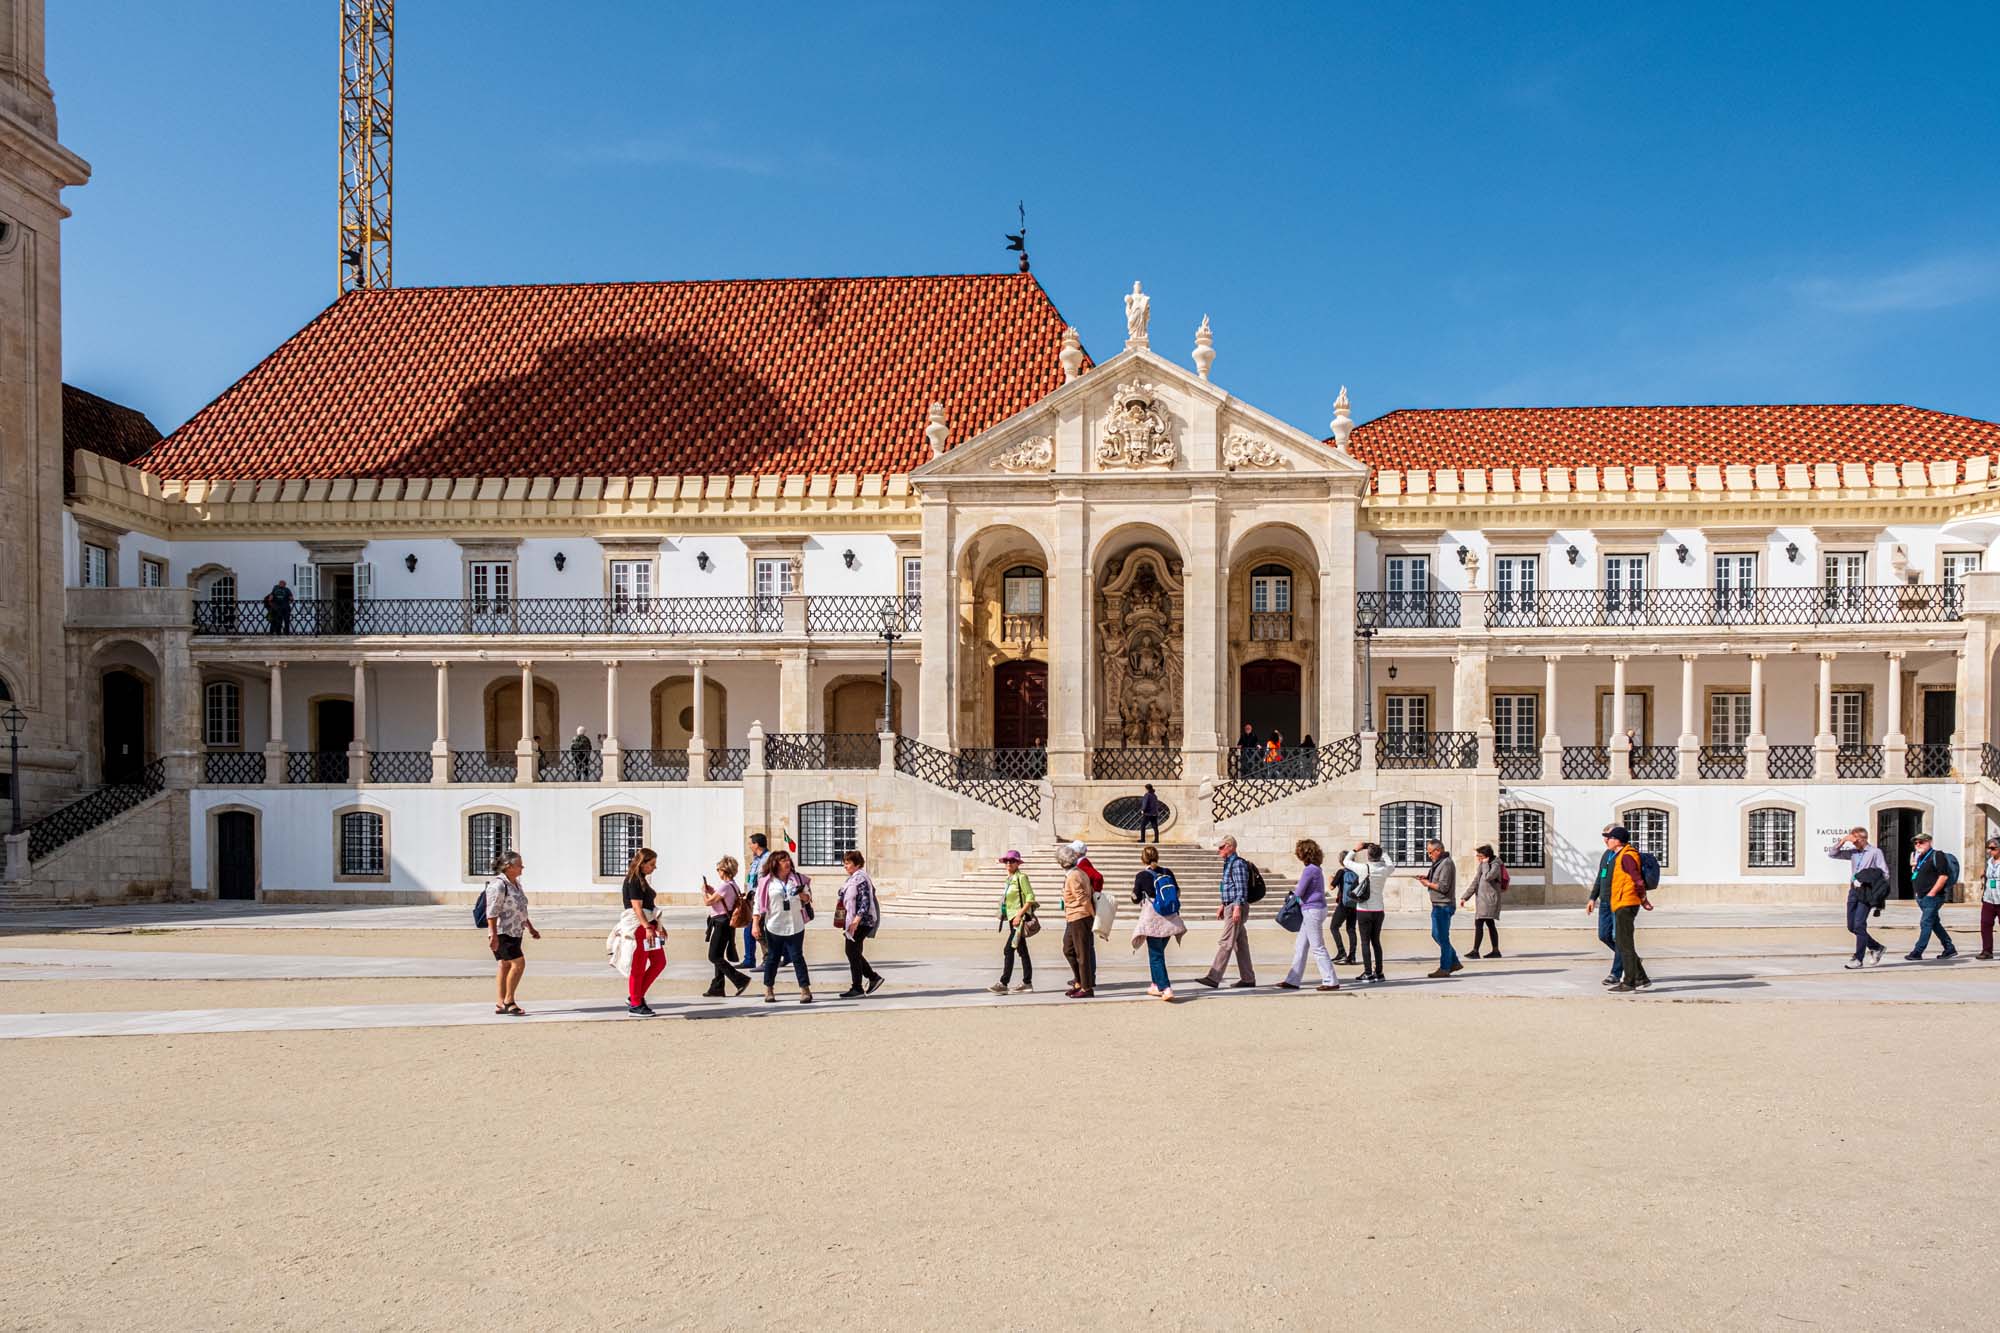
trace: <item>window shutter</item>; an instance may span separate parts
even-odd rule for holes
[[[369,600],[372,596],[373,572],[372,563],[356,563],[354,567],[354,592],[357,603]]]
[[[292,585],[295,598],[299,600],[313,600],[317,598],[317,567],[307,562],[306,564],[295,564]]]

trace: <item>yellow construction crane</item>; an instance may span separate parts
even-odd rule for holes
[[[338,291],[386,288],[392,286],[391,205],[394,0],[341,0],[340,178]]]

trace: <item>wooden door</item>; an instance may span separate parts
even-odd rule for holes
[[[1017,660],[998,664],[994,671],[995,699],[993,744],[999,748],[1046,748],[1048,735],[1048,711],[1047,664],[1039,661]]]
[[[228,811],[217,815],[215,829],[216,842],[217,894],[220,899],[250,900],[255,898],[256,869],[255,820],[251,814],[241,811]]]

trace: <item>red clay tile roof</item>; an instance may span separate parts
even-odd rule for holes
[[[392,289],[346,294],[150,453],[143,466],[167,478],[204,479],[907,473],[930,456],[924,433],[930,402],[943,401],[954,444],[1029,406],[1062,383],[1059,356],[1064,321],[1032,275],[986,275]]]
[[[124,463],[133,463],[161,442],[161,434],[145,414],[66,383],[62,387],[65,493],[74,490],[72,457],[79,448]]]
[[[1675,466],[1959,461],[2000,451],[2000,424],[1897,404],[1813,405],[1672,406],[1397,410],[1355,428],[1350,440],[1351,453],[1374,468],[1408,470],[1542,467]]]

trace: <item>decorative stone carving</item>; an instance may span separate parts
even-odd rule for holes
[[[1223,441],[1222,462],[1226,469],[1248,468],[1271,469],[1284,467],[1286,463],[1285,455],[1274,445],[1268,441],[1239,432],[1231,432]]]
[[[1059,357],[1065,383],[1074,381],[1080,375],[1084,359],[1084,354],[1078,332],[1072,325],[1064,329]]]
[[[1110,562],[1098,591],[1099,705],[1098,745],[1109,747],[1168,747],[1180,744],[1184,673],[1184,594],[1178,563],[1154,548],[1142,547]]]
[[[1343,453],[1347,451],[1348,441],[1353,429],[1353,424],[1346,386],[1342,385],[1335,403],[1334,414],[1331,424],[1331,431],[1337,449]]]
[[[1170,467],[1175,461],[1177,453],[1165,415],[1159,408],[1157,386],[1142,382],[1134,382],[1120,387],[1114,395],[1110,413],[1097,448],[1097,461],[1104,467]]]
[[[925,435],[931,449],[931,455],[933,459],[941,456],[944,451],[949,434],[944,405],[940,402],[935,402],[930,406]]]
[[[1053,436],[1043,435],[1027,438],[1000,453],[995,460],[1001,470],[1011,472],[1046,472],[1053,466],[1054,452]]]
[[[1127,327],[1127,348],[1144,348],[1149,346],[1150,298],[1143,293],[1140,282],[1135,281],[1131,293],[1123,297]]]
[[[1209,318],[1205,313],[1195,336],[1195,347],[1192,354],[1192,359],[1201,378],[1205,381],[1210,378],[1210,371],[1216,357]]]

